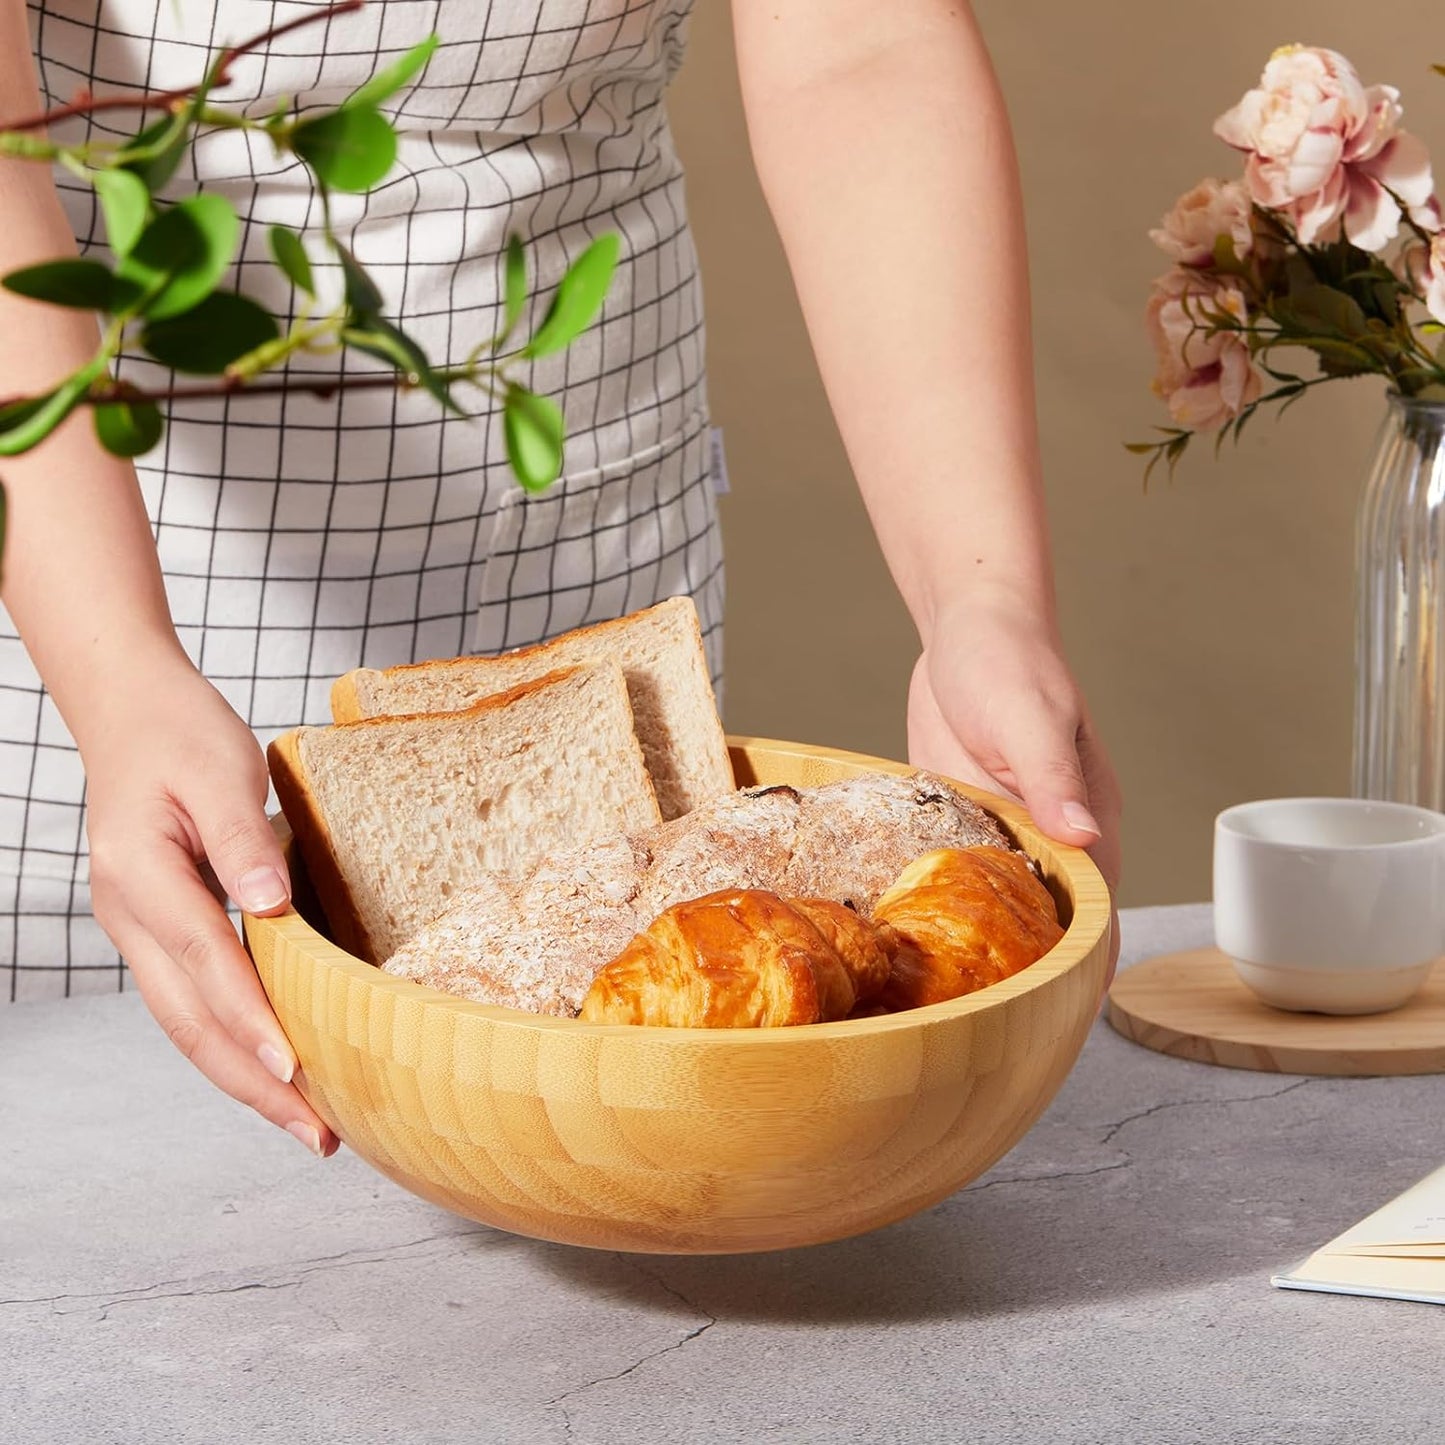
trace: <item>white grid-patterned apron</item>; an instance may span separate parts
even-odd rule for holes
[[[191,656],[264,741],[291,725],[327,720],[330,681],[349,668],[520,646],[684,592],[697,598],[715,681],[721,672],[722,561],[711,473],[699,278],[662,97],[683,51],[690,0],[375,0],[360,11],[286,36],[265,55],[239,64],[223,99],[268,113],[279,96],[332,104],[434,29],[443,40],[421,83],[398,103],[403,138],[398,168],[368,197],[335,197],[335,224],[380,283],[390,311],[438,362],[456,363],[498,327],[500,258],[509,231],[520,231],[543,295],[595,236],[620,231],[623,256],[600,323],[568,352],[535,365],[530,384],[564,400],[568,434],[564,479],[542,498],[525,498],[508,471],[498,418],[448,419],[429,397],[382,391],[187,404],[140,470],[178,631]],[[82,773],[72,742],[5,615],[0,611],[0,999],[50,997],[123,988],[124,968],[89,912]],[[317,7],[255,0],[31,0],[32,31],[47,103],[61,105],[81,89],[185,86],[199,76],[206,51]],[[238,286],[285,316],[295,300],[266,260],[266,226],[314,224],[317,210],[304,174],[262,140],[229,132],[204,139],[174,185],[225,193],[245,225]],[[90,191],[60,182],[83,247],[102,236]],[[92,121],[97,133],[137,125],[132,113],[103,112]],[[166,379],[146,362],[129,358],[124,374],[143,384]]]

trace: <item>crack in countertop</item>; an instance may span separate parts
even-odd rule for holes
[[[397,1244],[349,1251],[278,1265],[268,1272],[271,1277],[224,1284],[213,1283],[215,1276],[199,1276],[192,1280],[166,1280],[151,1285],[39,1297],[0,1298],[0,1308],[75,1303],[80,1309],[51,1309],[54,1314],[67,1315],[98,1308],[104,1312],[117,1306],[180,1298],[217,1296],[256,1290],[275,1290],[297,1287],[312,1275],[360,1265],[379,1263],[409,1255],[429,1245],[481,1237],[499,1232],[484,1228],[472,1230],[451,1231]],[[291,1272],[295,1278],[275,1278]],[[499,1242],[510,1237],[498,1234]]]
[[[1141,1119],[1169,1110],[1185,1107],[1223,1106],[1278,1098],[1321,1080],[1312,1076],[1297,1080],[1283,1088],[1263,1093],[1222,1098],[1177,1100],[1154,1105],[1126,1116],[1112,1124],[1093,1127],[1101,1128],[1105,1131],[1098,1142],[1106,1145],[1126,1126]]]
[[[687,1332],[679,1339],[641,1356],[621,1370],[585,1381],[543,1402],[545,1408],[556,1408],[561,1414],[564,1438],[570,1441],[573,1437],[572,1413],[566,1402],[599,1385],[626,1378],[651,1361],[679,1350],[718,1324],[717,1316],[687,1297],[658,1274],[644,1267],[638,1259],[619,1253],[616,1258],[690,1310],[704,1317],[704,1322]]]

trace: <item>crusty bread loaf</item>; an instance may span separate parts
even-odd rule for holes
[[[275,741],[268,751],[276,789],[337,944],[372,962],[385,958],[468,887],[482,883],[484,893],[535,868],[540,859],[563,848],[656,825],[661,819],[635,734],[625,682],[617,663],[554,672],[457,711],[296,729]]]
[[[920,771],[906,778],[879,772],[803,790],[784,785],[738,791],[707,806],[689,826],[661,829],[653,846],[653,865],[639,892],[639,909],[649,920],[673,902],[726,888],[761,888],[791,896],[834,898],[869,914],[881,893],[910,861],[936,848],[989,844],[1011,847],[996,821],[937,777]]]
[[[521,881],[492,880],[463,894],[384,963],[385,971],[480,1001],[557,1016],[574,1016],[598,971],[668,906],[728,888],[762,889],[790,897],[813,896],[848,902],[865,914],[910,861],[939,847],[1013,846],[990,815],[929,774],[904,778],[874,773],[809,789],[774,786],[737,791],[649,831],[554,855]]]
[[[469,889],[383,963],[386,971],[462,997],[536,1013],[573,1016],[599,968],[624,947],[642,924],[636,905],[638,884],[651,859],[641,833],[559,853],[521,882],[498,879]]]
[[[691,598],[682,595],[620,619],[569,632],[549,642],[492,657],[467,657],[400,666],[383,670],[357,669],[338,679],[332,690],[332,712],[337,723],[389,714],[413,714],[457,709],[558,668],[616,660],[626,676],[635,726],[663,818],[676,818],[705,800],[731,791],[735,783],[709,677],[696,610]]]

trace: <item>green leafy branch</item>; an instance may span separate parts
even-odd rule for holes
[[[368,80],[332,111],[299,113],[288,99],[263,120],[214,103],[236,60],[293,30],[358,8],[364,0],[341,0],[219,52],[195,87],[165,92],[78,98],[68,106],[0,126],[0,157],[60,165],[95,188],[113,261],[69,257],[26,267],[0,278],[6,290],[34,301],[98,313],[102,338],[94,357],[43,394],[0,400],[0,457],[21,455],[42,443],[73,411],[88,406],[100,444],[117,456],[135,457],[153,448],[164,434],[163,404],[196,398],[282,392],[332,393],[380,386],[422,388],[453,414],[465,414],[456,393],[470,386],[501,406],[509,462],[521,486],[533,492],[548,488],[561,472],[565,429],[558,405],[526,387],[514,368],[567,347],[595,320],[609,287],[620,251],[617,235],[604,235],[589,246],[564,274],[536,331],[514,345],[526,306],[529,284],[523,243],[512,235],[504,258],[502,328],[476,346],[462,365],[436,367],[419,344],[385,315],[382,291],[331,226],[332,193],[365,193],[383,180],[397,159],[398,133],[379,107],[421,75],[439,42],[434,34]],[[241,236],[240,217],[225,197],[207,192],[166,204],[156,194],[171,181],[199,131],[218,129],[255,131],[308,168],[321,200],[320,250],[327,263],[324,274],[301,233],[276,225],[268,233],[270,256],[301,299],[300,313],[286,327],[256,300],[223,287]],[[163,113],[127,139],[67,145],[49,139],[48,129],[60,120],[104,109]],[[151,391],[114,378],[113,366],[125,350],[139,350],[178,374],[214,379]],[[297,377],[284,370],[293,356],[334,356],[347,349],[384,362],[388,371]],[[0,540],[5,511],[0,489]]]

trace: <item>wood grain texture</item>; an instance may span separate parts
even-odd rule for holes
[[[1071,1068],[1095,1015],[1109,953],[1109,901],[1105,885],[1085,853],[1044,839],[1020,807],[976,790],[960,788],[989,809],[1041,866],[1067,927],[1064,938],[1045,958],[1008,980],[962,999],[885,1017],[790,1028],[727,1031],[591,1025],[477,1004],[386,975],[331,944],[298,913],[245,920],[246,935],[263,984],[300,1060],[299,1085],[315,1109],[351,1148],[401,1186],[456,1213],[524,1235],[605,1249],[652,1252],[721,1253],[777,1249],[846,1237],[903,1218],[944,1198],[993,1165],[1034,1123]],[[907,774],[911,768],[860,755],[758,739],[731,739],[738,782],[813,786],[875,769]]]
[[[1110,991],[1107,1014],[1110,1024],[1126,1038],[1163,1054],[1234,1068],[1307,1075],[1338,1076],[1410,1075],[1445,1072],[1445,970],[1437,966],[1420,993],[1403,1008],[1376,1015],[1346,1016],[1285,1012],[1264,1004],[1238,979],[1227,956],[1214,947],[1153,958],[1121,973]]]

